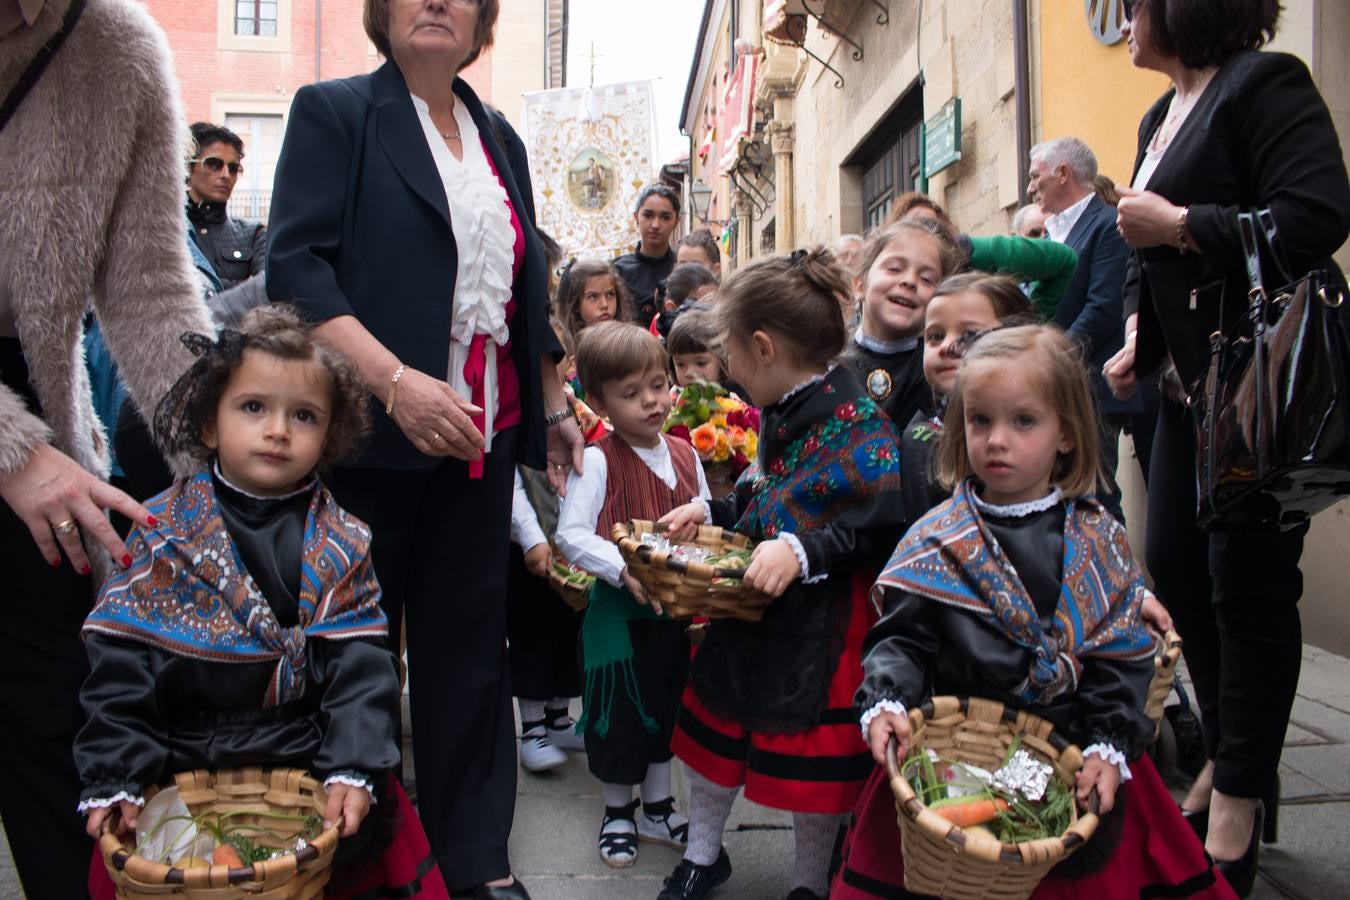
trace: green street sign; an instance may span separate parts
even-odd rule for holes
[[[961,159],[961,98],[953,98],[941,107],[935,115],[924,123],[924,172],[926,179]]]

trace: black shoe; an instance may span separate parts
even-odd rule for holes
[[[1264,815],[1262,830],[1262,843],[1273,844],[1277,842],[1278,836],[1278,817],[1280,798],[1280,780],[1277,773],[1271,788],[1261,799]]]
[[[1241,857],[1228,861],[1216,861],[1216,867],[1239,897],[1247,897],[1252,890],[1257,872],[1259,851],[1263,829],[1263,807],[1259,803],[1256,809],[1252,832],[1247,849]]]
[[[1206,841],[1209,818],[1209,808],[1199,810],[1187,810],[1181,807],[1181,813],[1186,822],[1202,843]]]
[[[466,891],[453,894],[453,898],[464,898],[464,900],[532,900],[519,878],[516,878],[510,886],[490,886],[486,884],[480,884]]]
[[[732,869],[728,854],[722,847],[715,862],[710,865],[700,865],[683,858],[664,883],[664,888],[658,896],[658,900],[700,900],[729,879]]]
[[[785,900],[825,900],[825,898],[805,887],[797,887],[786,896]]]

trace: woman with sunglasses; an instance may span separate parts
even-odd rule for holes
[[[1205,532],[1196,525],[1196,424],[1183,396],[1202,379],[1210,353],[1210,334],[1230,327],[1244,313],[1248,284],[1237,219],[1238,212],[1269,206],[1292,272],[1339,268],[1327,259],[1350,234],[1350,183],[1332,119],[1305,65],[1294,56],[1258,50],[1276,33],[1279,0],[1135,0],[1126,4],[1129,48],[1134,65],[1168,74],[1173,87],[1144,115],[1132,185],[1119,188],[1118,228],[1132,249],[1126,288],[1127,338],[1124,347],[1103,369],[1117,396],[1130,396],[1139,377],[1170,361],[1180,380],[1166,378],[1151,459],[1146,556],[1159,596],[1175,619],[1202,715],[1208,761],[1182,806],[1232,886],[1241,894],[1251,891],[1260,839],[1274,840],[1278,798],[1277,769],[1298,681],[1302,649],[1298,601],[1303,590],[1299,562],[1308,526]]]
[[[529,171],[524,145],[501,114],[484,106],[459,73],[491,44],[501,0],[363,0],[364,30],[387,61],[372,74],[307,86],[295,96],[278,164],[271,213],[267,289],[273,300],[292,300],[317,325],[316,336],[353,360],[376,405],[373,437],[354,466],[334,472],[328,485],[344,507],[368,523],[392,636],[407,613],[408,662],[419,812],[447,885],[457,895],[485,898],[528,897],[511,873],[506,846],[515,802],[516,763],[504,602],[516,462],[547,470],[556,488],[581,465],[582,439],[555,369],[562,350],[548,322],[548,276],[543,247],[535,229]]]
[[[230,217],[227,206],[243,169],[244,144],[241,138],[226,127],[198,121],[191,126],[197,154],[188,161],[186,181],[188,215],[192,238],[211,264],[223,287],[227,289],[263,272],[265,263],[267,243],[266,226],[255,220]]]

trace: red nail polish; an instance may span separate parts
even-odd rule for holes
[[[91,574],[91,568],[87,565],[83,565],[79,570],[80,575],[87,575]]]
[[[53,568],[59,568],[61,564],[60,557],[53,559],[49,559],[48,562]]]
[[[128,554],[123,556],[121,561],[123,566],[126,567],[130,566],[132,562],[132,557]]]
[[[157,526],[157,518],[152,514],[147,516],[146,523],[150,526]]]

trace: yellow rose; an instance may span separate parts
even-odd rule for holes
[[[757,433],[752,429],[747,429],[742,447],[740,448],[742,453],[751,461],[755,460],[757,455]]]
[[[720,397],[716,399],[716,404],[719,409],[724,412],[730,412],[745,408],[744,404],[730,397]]]
[[[714,462],[725,462],[731,458],[732,451],[728,437],[724,431],[718,431],[716,435],[716,440],[712,458]]]
[[[709,420],[709,424],[710,424],[719,429],[725,429],[727,426],[727,417],[725,413],[714,413]]]

